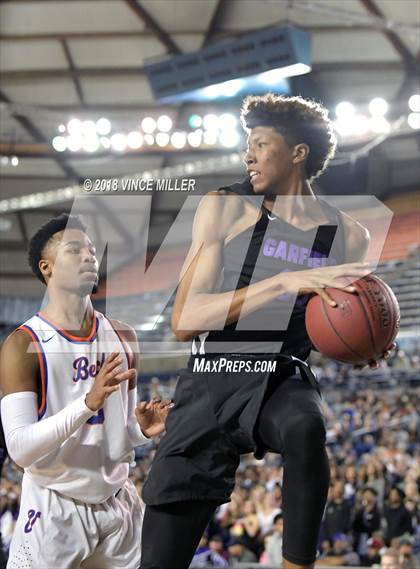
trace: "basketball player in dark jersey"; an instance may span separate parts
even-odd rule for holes
[[[242,121],[248,133],[248,148],[245,158],[248,176],[245,181],[210,193],[202,199],[194,221],[192,245],[181,276],[172,315],[172,326],[179,340],[193,340],[193,350],[187,369],[180,371],[173,409],[168,420],[168,432],[162,439],[143,490],[143,497],[147,505],[143,528],[141,568],[176,569],[188,567],[203,531],[217,506],[229,500],[241,454],[253,452],[258,459],[267,451],[282,453],[283,459],[284,569],[314,567],[318,534],[329,485],[329,466],[325,446],[325,429],[318,383],[307,362],[311,347],[304,323],[305,307],[310,294],[320,294],[331,306],[336,305],[324,287],[337,287],[356,293],[350,282],[369,273],[368,264],[362,262],[370,240],[367,230],[351,218],[315,196],[309,182],[324,170],[335,149],[335,140],[326,110],[319,104],[298,97],[288,98],[269,94],[262,97],[247,97],[242,110]],[[268,360],[276,362],[275,372],[261,371]]]

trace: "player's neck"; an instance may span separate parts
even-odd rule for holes
[[[93,312],[93,308],[90,297],[87,295],[83,297],[74,294],[68,293],[64,296],[60,296],[49,291],[49,303],[42,313],[55,323],[59,324],[63,329],[71,331],[89,331],[92,324]]]
[[[283,185],[277,187],[275,193],[267,194],[264,199],[264,206],[274,214],[288,222],[292,222],[294,218],[298,218],[306,212],[317,200],[317,199],[307,179],[296,178],[296,180],[288,181]]]

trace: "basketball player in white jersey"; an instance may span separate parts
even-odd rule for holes
[[[10,549],[8,569],[115,569],[119,568],[136,569],[140,563],[140,543],[143,508],[134,486],[128,477],[134,447],[143,444],[164,430],[169,402],[154,401],[137,405],[136,381],[139,364],[136,334],[130,327],[109,319],[93,309],[89,294],[97,288],[98,266],[94,248],[80,219],[74,216],[62,215],[43,225],[32,238],[29,249],[29,262],[36,276],[48,286],[48,303],[45,309],[28,320],[9,336],[2,349],[0,367],[2,392],[1,412],[7,446],[11,458],[24,469],[20,512]]]

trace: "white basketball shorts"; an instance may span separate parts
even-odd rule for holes
[[[20,510],[10,547],[7,569],[139,569],[141,553],[141,535],[144,507],[132,482],[128,479],[119,492],[101,504],[87,504],[64,496],[52,490],[38,486],[26,473],[23,477]]]

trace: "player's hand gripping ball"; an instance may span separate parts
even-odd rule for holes
[[[377,367],[376,361],[389,355],[389,350],[395,347],[394,340],[399,330],[400,316],[400,309],[396,298],[390,287],[378,277],[371,274],[352,283],[356,290],[354,294],[341,289],[327,288],[326,292],[337,302],[337,307],[332,307],[319,295],[313,296],[308,303],[306,310],[306,326],[308,334],[312,343],[321,354],[329,358],[346,363],[351,363],[358,367],[366,365]]]

